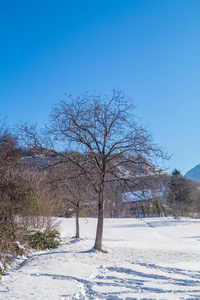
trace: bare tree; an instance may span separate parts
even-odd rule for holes
[[[26,170],[23,170],[22,166],[23,164],[21,160],[22,150],[18,145],[16,139],[8,129],[4,131],[0,132],[0,204],[1,208],[0,215],[0,223],[4,228],[13,227],[14,225],[14,215],[18,214],[22,215],[26,211],[33,205],[36,200],[35,193],[31,187],[26,179]]]
[[[75,233],[76,238],[80,238],[80,232],[79,219],[80,215],[87,211],[90,206],[92,199],[94,193],[92,193],[91,186],[88,181],[86,177],[82,174],[80,174],[80,170],[76,165],[68,163],[66,168],[66,164],[58,166],[60,168],[55,167],[50,169],[48,182],[52,185],[54,185],[57,192],[62,199],[66,207],[72,208],[75,213],[76,219],[76,235]]]
[[[25,231],[23,226],[21,226],[20,218],[16,216],[23,216],[30,213],[37,202],[36,193],[27,180],[27,172],[22,168],[23,163],[21,159],[22,151],[19,146],[16,138],[10,130],[6,129],[4,125],[0,128],[0,275],[4,272],[7,264],[11,263],[14,254],[21,255],[26,252],[25,247],[19,247],[18,243],[23,242],[24,245],[24,237]]]
[[[69,162],[75,164],[88,180],[95,190],[98,196],[98,220],[96,236],[94,248],[102,252],[102,242],[105,199],[105,188],[108,183],[116,181],[126,183],[130,188],[135,181],[137,183],[142,180],[141,174],[145,175],[152,174],[159,171],[155,167],[159,160],[167,158],[167,156],[159,146],[153,142],[152,135],[148,132],[146,127],[138,124],[138,121],[134,114],[134,107],[131,101],[122,92],[114,90],[111,98],[94,95],[85,94],[74,99],[70,96],[65,100],[60,101],[57,105],[53,106],[50,116],[50,123],[43,131],[38,133],[34,125],[25,124],[21,127],[25,141],[35,150],[40,151],[46,150],[60,155],[62,163]],[[127,171],[127,166],[131,166],[131,172]]]

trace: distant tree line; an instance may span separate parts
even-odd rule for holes
[[[171,214],[176,218],[184,216],[192,216],[192,214],[196,213],[197,217],[199,215],[200,195],[200,191],[199,184],[187,179],[182,176],[179,170],[175,169],[169,177],[168,183],[167,183],[165,191],[165,202],[167,206],[167,210],[169,214]]]

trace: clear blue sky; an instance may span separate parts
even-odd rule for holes
[[[11,125],[24,121],[37,122],[41,125],[47,122],[51,106],[63,98],[65,92],[70,93],[75,96],[84,90],[92,92],[110,93],[113,88],[122,90],[136,102],[137,106],[136,114],[144,119],[143,123],[149,123],[156,142],[165,147],[174,156],[167,165],[180,170],[183,174],[191,168],[200,163],[200,0],[194,0],[90,0],[74,1],[66,0],[22,0],[0,0],[0,65],[1,117],[7,116],[7,123]]]

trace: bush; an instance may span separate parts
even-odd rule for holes
[[[39,251],[39,250],[43,250],[49,248],[57,248],[59,245],[59,237],[60,235],[58,231],[54,229],[55,230],[45,230],[44,232],[40,231],[30,232],[28,235],[27,239],[30,246],[35,249]]]
[[[9,233],[7,232],[3,232],[0,236],[0,275],[4,275],[4,274],[6,270],[7,266],[16,266],[16,258],[23,255],[28,256],[30,253],[30,251],[28,247],[25,243],[21,243],[14,238],[13,233],[14,232]]]

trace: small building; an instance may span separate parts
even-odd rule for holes
[[[160,199],[161,195],[162,194],[157,194],[153,193],[150,189],[146,189],[144,190],[139,190],[130,192],[126,192],[122,194],[123,214],[124,217],[133,217],[138,218],[145,217],[158,216],[162,215],[162,207]]]

